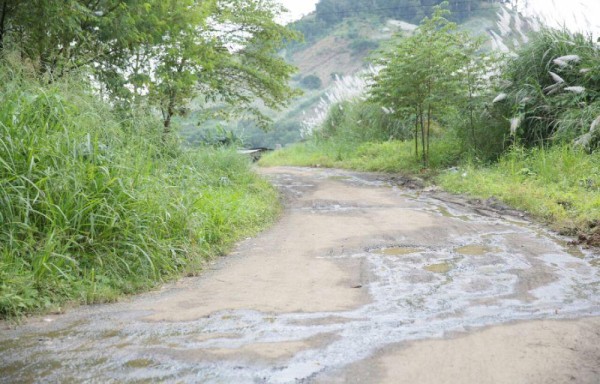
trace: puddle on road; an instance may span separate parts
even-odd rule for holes
[[[447,206],[437,205],[436,208],[437,212],[439,212],[443,217],[461,219],[459,220],[466,221],[471,221],[470,217],[466,215],[460,215],[451,213]]]
[[[422,248],[400,247],[394,247],[390,248],[384,248],[373,252],[380,254],[388,256],[400,256],[413,254],[422,252],[425,250]]]
[[[462,255],[471,256],[482,256],[491,253],[496,253],[502,251],[498,248],[490,247],[482,245],[467,245],[455,249],[455,252]]]
[[[461,225],[486,228],[466,236],[449,238],[447,246],[436,248],[427,243],[414,243],[412,239],[391,239],[372,251],[331,256],[335,260],[346,258],[361,258],[368,270],[362,289],[366,289],[373,300],[359,308],[347,311],[315,313],[265,313],[248,310],[227,310],[197,320],[174,323],[160,322],[145,322],[118,307],[88,321],[77,323],[70,329],[17,333],[0,334],[0,368],[7,381],[35,381],[60,382],[67,376],[74,382],[89,381],[103,382],[268,383],[307,382],[322,371],[336,369],[368,357],[390,344],[428,338],[434,338],[475,328],[523,320],[548,319],[566,319],[584,316],[600,315],[600,257],[587,255],[580,259],[563,244],[533,228],[509,223],[503,220],[456,211],[440,210],[440,205],[424,198],[417,203],[433,214],[448,212],[449,217],[470,221]],[[291,352],[275,364],[237,357],[262,345],[267,352],[286,345]],[[206,359],[209,350],[231,351],[234,358],[221,360]],[[550,278],[528,285],[522,280],[542,275]],[[50,344],[36,341],[49,335],[56,337]],[[323,339],[323,335],[331,335],[318,345],[306,341]],[[525,248],[520,240],[526,237],[529,244]],[[522,292],[522,286],[532,286],[528,291]],[[68,362],[65,367],[55,361]]]
[[[125,363],[124,366],[128,368],[147,368],[158,364],[152,360],[148,359],[133,359],[135,360],[130,360]]]
[[[453,267],[453,265],[449,263],[438,263],[436,264],[431,264],[424,267],[422,268],[427,271],[441,274],[445,274],[449,272]]]
[[[353,180],[353,178],[348,176],[330,176],[326,179],[337,181],[346,181]]]

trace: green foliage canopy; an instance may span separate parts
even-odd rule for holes
[[[259,99],[269,108],[278,108],[295,94],[286,83],[294,68],[286,63],[277,53],[285,41],[296,39],[298,35],[273,21],[284,9],[273,0],[74,0],[56,1],[34,0],[0,0],[0,49],[3,53],[17,51],[38,73],[51,81],[77,69],[89,70],[92,76],[101,82],[102,91],[120,105],[150,101],[162,111],[165,133],[169,132],[172,117],[183,112],[190,101],[199,95],[204,102],[218,102],[229,107],[225,114],[244,114],[254,117],[263,127],[269,121],[255,106],[254,100]]]
[[[414,116],[415,134],[415,151],[418,157],[418,146],[419,134],[421,141],[421,152],[424,165],[428,165],[430,132],[435,118],[440,118],[457,105],[456,101],[473,95],[476,91],[474,77],[481,76],[482,69],[473,65],[473,56],[480,46],[480,42],[472,40],[468,34],[457,31],[457,25],[444,18],[450,12],[441,7],[435,7],[433,17],[425,19],[413,35],[400,39],[394,49],[384,53],[375,63],[383,68],[373,78],[373,84],[370,91],[370,98],[392,112],[398,119],[407,120],[408,116]]]

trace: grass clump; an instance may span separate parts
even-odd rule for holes
[[[458,193],[466,193],[486,198],[494,196],[514,207],[524,210],[550,223],[554,229],[567,233],[585,229],[596,224],[600,219],[600,153],[596,152],[590,155],[579,149],[575,149],[569,146],[558,146],[545,150],[536,148],[529,150],[521,148],[514,148],[500,159],[497,163],[487,167],[483,167],[470,163],[462,166],[460,172],[445,172],[436,179],[445,189]]]
[[[43,86],[5,64],[0,70],[0,317],[10,317],[38,311],[55,310],[67,302],[93,303],[113,300],[120,294],[140,291],[172,277],[197,271],[203,259],[223,252],[235,239],[254,233],[276,216],[278,208],[272,202],[276,197],[274,190],[251,172],[249,162],[228,149],[183,150],[175,140],[171,143],[163,141],[161,121],[142,108],[123,116],[90,92],[84,82],[73,78]]]
[[[296,166],[325,167],[352,169],[363,171],[416,173],[429,172],[430,170],[424,169],[420,160],[414,156],[414,143],[406,141],[392,140],[380,142],[367,142],[361,143],[346,142],[331,139],[320,141],[310,141],[289,146],[285,150],[272,152],[263,156],[258,165],[265,166],[292,165]],[[460,154],[451,141],[435,140],[432,144],[433,153],[430,161],[433,168],[438,169],[450,166],[455,163]]]

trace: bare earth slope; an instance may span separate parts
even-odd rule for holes
[[[216,262],[202,277],[185,279],[158,292],[138,296],[117,304],[81,308],[67,314],[35,319],[15,328],[0,324],[0,382],[29,382],[346,383],[600,383],[600,290],[599,255],[573,248],[534,225],[517,217],[478,210],[434,192],[412,191],[394,187],[382,176],[333,170],[290,168],[274,168],[262,170],[286,195],[286,212],[277,225],[258,237],[242,242],[234,253]]]

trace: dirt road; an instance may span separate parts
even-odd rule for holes
[[[444,194],[398,188],[382,176],[321,169],[275,168],[262,170],[286,195],[286,211],[278,224],[258,237],[243,241],[232,254],[215,262],[200,278],[187,278],[155,292],[130,298],[118,304],[84,307],[62,315],[41,317],[16,328],[0,324],[0,382],[25,382],[332,383],[600,383],[600,255],[567,246],[567,242],[516,216],[468,204]]]

